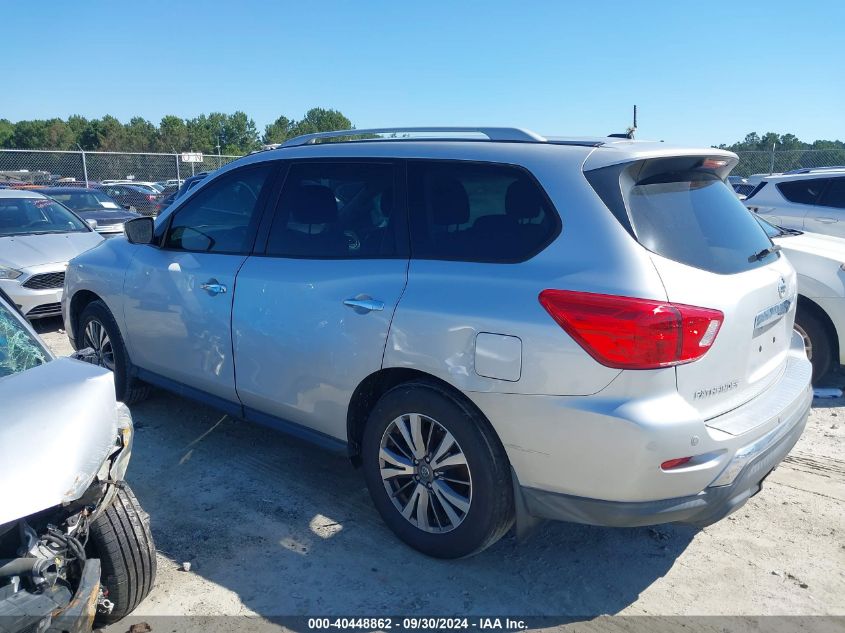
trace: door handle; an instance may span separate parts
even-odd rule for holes
[[[219,294],[223,294],[227,292],[227,288],[225,285],[221,284],[215,279],[210,279],[208,282],[201,284],[200,288],[206,291],[209,295],[214,296]]]
[[[821,223],[836,223],[838,220],[834,218],[828,217],[816,217],[815,220]]]
[[[356,297],[342,301],[344,305],[353,309],[356,313],[363,314],[374,311],[384,311],[384,302],[369,297],[365,295],[360,295]]]

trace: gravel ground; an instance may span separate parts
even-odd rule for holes
[[[845,399],[816,400],[806,432],[788,458],[768,479],[763,491],[731,517],[703,530],[677,526],[630,529],[607,529],[568,524],[546,524],[522,545],[509,536],[472,559],[448,562],[429,559],[403,546],[383,525],[369,499],[362,476],[344,460],[270,430],[223,415],[218,411],[160,391],[132,408],[138,434],[128,479],[151,518],[158,551],[157,586],[128,622],[151,621],[154,616],[261,615],[546,615],[565,620],[606,614],[653,615],[845,615],[845,462],[842,449],[845,436]],[[60,355],[71,351],[57,321],[39,324],[46,342]],[[126,632],[126,621],[111,629]],[[190,571],[181,571],[182,562],[190,562]]]

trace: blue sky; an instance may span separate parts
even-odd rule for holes
[[[261,128],[281,114],[297,119],[311,106],[338,108],[359,127],[414,125],[517,125],[548,134],[595,135],[625,130],[633,103],[639,104],[640,138],[707,144],[737,141],[750,131],[792,132],[804,140],[845,138],[845,2],[677,0],[673,2],[534,1],[426,2],[288,2],[147,0],[140,2],[57,2],[37,5],[23,2],[7,3],[3,9],[2,47],[5,66],[0,94],[0,117],[12,119],[113,115],[124,121],[137,114],[156,122],[167,113],[189,118],[203,112],[244,110]]]

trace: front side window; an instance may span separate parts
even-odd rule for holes
[[[284,257],[362,259],[394,256],[397,252],[395,222],[394,166],[386,163],[340,162],[311,162],[291,164],[279,200],[267,244],[267,255]]]
[[[269,163],[257,166],[240,169],[220,177],[191,199],[175,212],[164,240],[163,246],[168,249],[213,253],[242,254],[250,252],[254,233],[259,217],[258,202],[271,168]]]
[[[540,251],[554,239],[560,230],[559,218],[537,184],[524,170],[508,165],[468,163],[456,161],[413,161],[408,164],[409,203],[413,254],[414,258],[486,262],[509,262],[524,261]]]
[[[0,236],[29,235],[82,232],[86,232],[90,230],[84,222],[61,205],[50,199],[40,197],[36,198],[0,198]]]
[[[42,346],[10,311],[6,306],[0,303],[0,379],[7,376],[24,371],[47,362],[50,358]]]
[[[783,182],[777,184],[777,188],[788,201],[795,203],[812,205],[816,204],[820,195],[829,179],[820,178],[812,179],[801,178],[796,180]]]
[[[838,177],[831,180],[820,202],[824,206],[845,209],[845,177]]]

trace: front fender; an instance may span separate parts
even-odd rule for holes
[[[77,303],[73,300],[79,297],[81,293],[90,293],[105,302],[120,327],[123,331],[124,282],[127,269],[134,255],[134,250],[139,246],[128,243],[124,237],[115,237],[105,241],[97,247],[73,259],[68,265],[65,277],[65,286],[62,301],[62,311],[65,329],[71,341],[75,340],[75,321],[79,311],[75,309]]]

